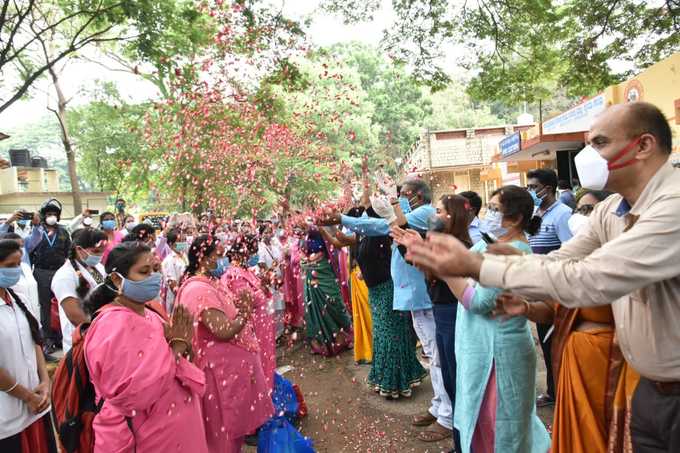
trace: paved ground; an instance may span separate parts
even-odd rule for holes
[[[411,398],[392,401],[385,400],[369,390],[365,383],[371,365],[355,365],[351,351],[330,359],[310,355],[308,348],[299,346],[289,349],[280,349],[279,366],[289,365],[293,368],[283,376],[300,385],[309,408],[309,416],[302,421],[300,428],[303,434],[312,438],[318,453],[365,452],[448,452],[452,446],[449,440],[434,444],[426,444],[416,438],[419,429],[410,425],[410,416],[427,410],[432,393],[429,377],[420,387],[415,389]],[[538,411],[545,423],[552,423],[552,408]],[[545,383],[544,368],[540,359],[539,383]]]

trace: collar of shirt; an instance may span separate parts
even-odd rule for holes
[[[477,227],[477,229],[480,225],[480,220],[478,216],[476,216],[472,221],[470,224],[470,227]]]
[[[636,203],[632,206],[623,198],[616,208],[613,213],[620,217],[630,214],[638,216],[648,208],[655,199],[656,194],[659,190],[669,178],[676,177],[676,170],[668,160],[650,180],[645,187],[639,197]]]

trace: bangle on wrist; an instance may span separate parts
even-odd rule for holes
[[[8,389],[2,391],[9,394],[11,392],[19,385],[18,381],[15,381],[14,385],[13,385]]]
[[[530,307],[531,309],[530,303],[525,299],[522,301],[524,302],[525,310],[525,316],[528,316],[530,312]]]
[[[168,341],[168,343],[172,348],[173,343],[177,342],[182,343],[185,345],[185,353],[181,355],[189,354],[191,350],[191,346],[188,341],[182,338],[176,337],[172,338]]]

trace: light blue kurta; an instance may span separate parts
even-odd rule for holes
[[[459,303],[457,315],[455,351],[457,364],[456,401],[454,424],[460,432],[463,453],[469,453],[481,405],[494,362],[497,382],[497,399],[495,441],[495,453],[546,453],[550,447],[551,441],[546,429],[538,417],[535,410],[536,352],[527,319],[519,316],[508,320],[492,319],[489,314],[495,307],[497,296],[501,293],[501,289],[478,286],[468,308]],[[531,253],[530,245],[516,240],[510,244],[526,253]],[[471,250],[484,253],[487,244],[481,240]]]

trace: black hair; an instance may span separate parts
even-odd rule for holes
[[[32,338],[35,344],[42,345],[42,338],[40,333],[39,324],[35,317],[30,312],[24,303],[11,288],[6,288],[7,292],[11,295],[17,305],[27,318]],[[0,261],[4,261],[13,254],[21,251],[20,245],[13,239],[2,239],[0,242]]]
[[[653,104],[645,102],[632,102],[627,104],[628,111],[626,129],[630,138],[647,133],[654,135],[660,148],[667,153],[671,155],[672,149],[672,132],[669,124],[664,114],[658,107]]]
[[[544,186],[551,186],[553,195],[555,193],[558,186],[558,180],[557,175],[555,171],[551,169],[536,169],[528,172],[527,175],[527,179],[536,179]]]
[[[132,231],[124,238],[123,242],[138,241],[145,242],[149,240],[150,237],[155,234],[155,229],[152,225],[144,223],[140,223],[134,227]]]
[[[195,275],[199,268],[200,260],[204,257],[209,256],[216,251],[220,241],[212,235],[201,235],[195,238],[189,249],[188,256],[188,265],[185,272],[185,276],[191,276]]]
[[[521,228],[530,235],[534,235],[539,231],[541,223],[541,218],[533,215],[534,209],[533,199],[527,190],[518,186],[508,185],[500,188],[492,193],[491,198],[498,195],[502,206],[503,217],[513,220],[522,219]]]
[[[176,229],[171,229],[166,235],[167,244],[170,246],[175,244],[179,239],[180,235],[179,231]]]
[[[121,243],[112,249],[107,258],[105,268],[107,275],[103,283],[97,286],[84,301],[84,307],[86,312],[94,316],[99,309],[108,304],[114,301],[118,294],[110,275],[115,272],[127,278],[133,265],[136,263],[141,255],[151,252],[151,248],[144,244],[136,241],[132,242]]]
[[[614,193],[612,192],[607,191],[601,190],[603,191],[589,190],[584,190],[580,192],[576,198],[577,202],[586,195],[590,195],[594,197],[600,202],[604,201],[604,200]]]
[[[419,195],[422,200],[426,203],[432,203],[432,191],[430,185],[426,183],[423,179],[419,178],[413,178],[405,181],[401,187],[403,192],[403,188],[408,185],[412,188],[415,193]]]
[[[0,240],[23,240],[23,239],[19,234],[11,232],[9,232],[1,235],[0,236]]]
[[[480,196],[476,192],[472,191],[465,191],[458,194],[465,198],[469,201],[470,205],[473,209],[476,217],[478,216],[482,206],[482,200]]]
[[[358,206],[360,207],[353,207],[349,209],[346,213],[347,216],[354,217],[356,218],[361,217],[365,210],[366,209],[362,206]]]
[[[563,190],[571,190],[571,186],[569,182],[569,181],[563,179],[558,181],[558,189]]]
[[[245,262],[250,256],[250,255],[256,251],[258,246],[258,240],[253,234],[245,234],[237,237],[226,255],[232,263],[236,261]]]
[[[115,214],[109,211],[105,211],[100,214],[100,223],[102,223],[103,222],[105,217],[109,216],[112,217],[112,220],[115,220],[116,216]]]
[[[77,250],[77,246],[86,249],[96,247],[99,243],[108,239],[107,235],[103,231],[87,228],[77,230],[73,233],[71,247],[68,260],[69,259],[74,271],[78,276],[78,285],[76,289],[76,293],[81,300],[85,298],[90,290],[90,285],[83,275],[79,270],[78,262],[80,261]],[[93,271],[98,273],[103,280],[104,275],[101,275],[97,269],[93,267]]]

